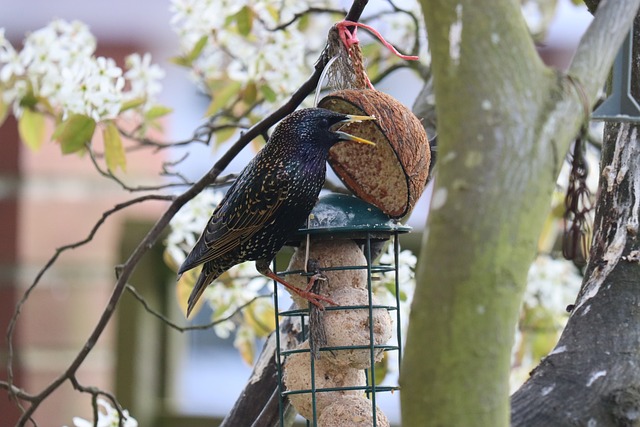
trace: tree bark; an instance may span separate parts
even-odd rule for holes
[[[592,105],[640,2],[635,0],[604,3],[584,37],[569,71],[570,79],[546,68],[539,59],[521,16],[518,2],[504,0],[491,2],[491,7],[474,0],[452,2],[422,0],[430,44],[438,118],[439,162],[432,205],[418,267],[418,282],[413,304],[401,377],[403,426],[508,426],[510,417],[508,383],[512,342],[529,265],[536,252],[536,241],[549,208],[553,187],[562,161],[571,141]]]
[[[638,233],[640,212],[640,141],[638,125],[608,123],[605,128],[593,241],[584,281],[571,316],[556,347],[533,372],[530,378],[512,398],[512,421],[514,426],[579,425],[618,426],[640,426],[640,372],[637,368],[640,364],[640,327],[640,295],[637,290],[640,283],[640,238]],[[633,35],[632,86],[634,94],[640,87],[640,28],[637,17]]]
[[[512,422],[514,426],[584,425],[611,426],[640,426],[640,330],[637,326],[640,322],[640,239],[638,233],[638,225],[640,214],[640,139],[637,126],[628,124],[609,124],[606,128],[593,242],[587,274],[568,323],[556,347],[533,372],[529,380],[513,395]]]
[[[276,356],[276,330],[269,336],[254,367],[253,371],[245,387],[231,410],[224,419],[220,427],[249,426],[263,427],[280,426],[280,410],[284,413],[285,425],[291,425],[296,414],[288,399],[284,399],[283,403],[284,407],[280,409],[280,399],[278,381],[278,372]],[[301,326],[298,319],[288,317],[280,323],[280,336],[281,348],[285,350],[291,350],[301,343]]]

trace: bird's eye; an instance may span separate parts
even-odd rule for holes
[[[319,123],[321,127],[326,128],[330,127],[329,126],[329,122],[326,118],[322,118]]]

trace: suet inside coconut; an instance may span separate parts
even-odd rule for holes
[[[357,144],[338,143],[330,150],[329,163],[344,184],[360,198],[378,207],[392,218],[402,218],[410,213],[425,187],[429,173],[430,149],[425,130],[417,117],[405,106],[394,98],[384,93],[374,90],[347,89],[335,92],[322,99],[317,106],[346,114],[376,116],[376,121],[352,123],[345,127],[345,131],[376,143],[376,147],[367,146],[365,150]]]

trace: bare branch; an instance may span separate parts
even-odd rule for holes
[[[408,10],[397,6],[394,0],[386,0],[392,8],[394,12],[398,12],[403,13],[410,17],[413,22],[414,30],[414,44],[411,50],[411,55],[418,55],[420,48],[420,41],[419,37],[420,27],[420,22],[419,18],[415,14]]]
[[[28,393],[24,390],[9,383],[5,381],[0,381],[0,388],[4,389],[10,392],[11,395],[20,399],[28,401],[34,399],[34,396]]]
[[[245,308],[247,307],[257,300],[264,298],[272,298],[273,294],[258,295],[240,306],[229,315],[206,324],[187,326],[181,326],[172,321],[161,313],[151,307],[142,295],[131,285],[127,284],[126,288],[133,296],[137,300],[141,303],[147,312],[160,320],[171,328],[180,332],[184,332],[194,330],[205,330],[210,329],[218,324],[222,323],[231,319]]]
[[[638,9],[639,2],[635,0],[621,0],[614,2],[603,2],[595,14],[592,22],[583,36],[577,50],[568,72],[572,76],[582,85],[588,99],[595,102],[597,93],[601,88],[601,82],[605,80],[618,49],[629,30]],[[603,33],[609,36],[603,37]]]
[[[158,141],[148,137],[137,137],[136,132],[140,129],[138,127],[132,131],[126,131],[119,127],[119,131],[122,136],[130,140],[138,142],[138,146],[127,148],[128,152],[144,148],[153,147],[157,151],[168,148],[175,147],[185,146],[195,142],[209,145],[212,135],[217,131],[231,128],[242,129],[246,129],[246,127],[236,123],[232,123],[217,125],[213,125],[214,121],[219,117],[217,115],[210,118],[208,122],[198,127],[190,138],[183,140],[172,142],[168,142]]]
[[[182,175],[167,171],[167,165],[172,165],[173,163],[168,162],[163,164],[163,170],[161,175],[172,176],[177,176],[183,181],[178,183],[171,183],[154,186],[142,186],[132,187],[127,184],[110,171],[102,168],[98,163],[94,152],[88,144],[86,147],[90,158],[95,168],[100,175],[113,181],[120,185],[125,190],[131,192],[153,191],[157,191],[171,188],[182,187],[194,184],[189,182]],[[215,186],[222,186],[227,185],[236,177],[233,173],[216,180],[210,185]]]
[[[98,426],[97,422],[99,417],[97,397],[102,395],[108,399],[112,403],[118,414],[118,426],[123,427],[125,419],[127,418],[122,407],[113,394],[96,387],[88,387],[80,384],[74,374],[69,379],[75,390],[92,395],[92,402],[94,426]]]
[[[288,27],[299,20],[301,18],[309,14],[319,13],[336,14],[344,14],[346,10],[336,9],[311,7],[306,10],[301,12],[296,13],[290,20],[272,28],[268,28],[268,31],[274,32],[286,29]]]

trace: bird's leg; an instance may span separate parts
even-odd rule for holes
[[[317,273],[312,276],[309,277],[309,280],[307,285],[305,289],[303,290],[306,292],[310,292],[313,288],[315,284],[315,282],[319,280],[321,281],[325,281],[327,280],[325,276],[319,273]]]
[[[314,281],[318,279],[319,275],[315,275],[311,277],[309,283],[305,289],[301,289],[288,283],[283,279],[278,276],[272,271],[270,269],[265,273],[261,273],[283,285],[298,295],[302,298],[308,301],[316,306],[321,309],[325,309],[321,302],[324,301],[332,305],[338,305],[333,300],[327,297],[314,293],[309,290],[313,285]]]
[[[325,281],[326,277],[320,273],[319,264],[317,269],[311,269],[316,273],[310,277],[305,292],[311,292],[317,280],[321,280]],[[305,273],[309,273],[309,265],[312,264],[314,265],[318,262],[309,260],[310,248],[310,234],[306,233],[306,242],[304,268]],[[311,228],[310,227],[310,222],[312,217],[311,213],[307,219],[307,229]]]
[[[311,277],[309,283],[305,289],[301,289],[288,283],[282,278],[278,276],[271,270],[266,261],[258,260],[260,261],[256,261],[256,268],[258,272],[267,277],[278,282],[290,290],[319,308],[324,310],[324,307],[321,302],[322,301],[332,305],[337,305],[334,301],[327,297],[310,292],[310,290],[314,283],[321,275],[317,274]]]
[[[325,323],[323,319],[325,310],[319,309],[312,305],[309,305],[309,346],[314,359],[318,360],[321,356],[320,349],[328,345]],[[315,293],[319,293],[323,291],[328,281],[325,276],[321,274],[320,263],[318,259],[309,259],[306,266],[306,271],[311,271],[315,273],[310,279],[306,291],[311,291]]]

